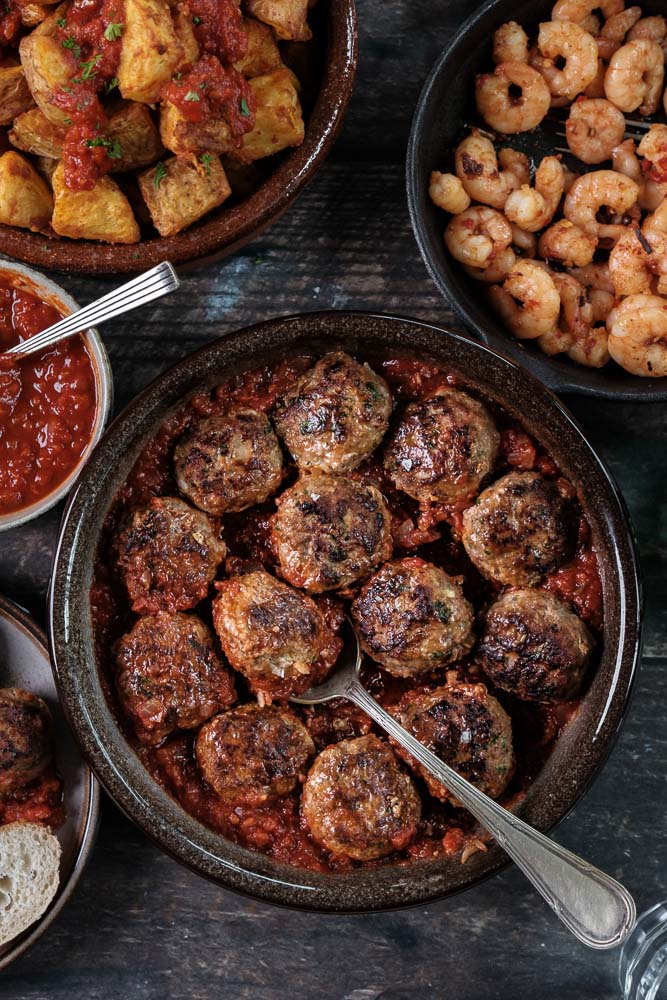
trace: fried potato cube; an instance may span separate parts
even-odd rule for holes
[[[28,85],[35,102],[49,120],[57,125],[62,125],[68,114],[55,106],[49,101],[53,94],[69,82],[71,74],[71,68],[64,49],[55,39],[48,35],[39,34],[35,31],[21,39],[19,47],[19,55]]]
[[[300,145],[304,138],[304,124],[299,100],[292,74],[288,69],[283,67],[268,74],[252,78],[249,83],[257,102],[255,124],[252,130],[244,136],[240,149],[234,150],[232,156],[244,163],[248,163],[274,154],[287,147]]]
[[[122,155],[113,165],[112,172],[124,172],[143,168],[154,162],[165,152],[158,130],[148,109],[144,105],[132,102],[123,106],[110,117],[108,132],[109,138],[119,140]]]
[[[159,98],[161,89],[170,79],[176,67],[182,59],[183,50],[177,36],[168,6],[161,0],[126,0],[124,25],[119,64],[117,74],[120,92],[125,99],[154,104]]]
[[[234,148],[229,127],[223,119],[208,119],[197,123],[189,121],[175,105],[167,101],[160,106],[160,135],[163,145],[172,152],[179,155],[203,152],[225,152]]]
[[[251,18],[244,18],[243,27],[248,40],[247,52],[243,58],[234,64],[234,67],[246,77],[250,78],[269,73],[282,65],[281,57],[274,33],[269,26]]]
[[[171,236],[179,233],[213,209],[221,205],[232,193],[224,171],[217,156],[209,156],[205,165],[174,157],[160,163],[138,177],[139,185],[155,227],[162,236]]]
[[[36,160],[36,167],[38,172],[44,179],[48,185],[51,185],[53,173],[54,173],[59,161],[51,157],[45,156],[38,156]]]
[[[59,159],[61,155],[63,142],[66,129],[50,121],[40,108],[34,108],[25,112],[14,119],[13,126],[8,135],[10,142],[19,149],[28,153],[35,155]]]
[[[313,36],[307,24],[307,16],[309,4],[309,0],[247,0],[246,6],[249,13],[261,21],[271,26],[280,40],[307,41]]]
[[[116,183],[109,177],[100,177],[92,190],[74,191],[65,187],[63,164],[59,163],[52,177],[52,181],[55,204],[51,224],[57,234],[74,239],[87,239],[113,243],[134,243],[140,240],[140,232],[129,202]]]
[[[181,46],[183,54],[175,69],[178,70],[197,61],[200,53],[199,44],[195,35],[192,20],[192,16],[186,5],[179,4],[171,11],[176,35]]]
[[[11,124],[15,117],[33,107],[34,103],[22,66],[0,67],[0,125],[6,125]]]
[[[20,4],[20,11],[21,23],[27,27],[35,27],[43,22],[51,13],[51,8],[29,0]]]
[[[53,210],[53,198],[46,183],[24,157],[13,151],[9,151],[0,156],[0,223],[40,232],[48,231]]]
[[[34,29],[33,34],[55,36],[58,26],[58,21],[64,17],[66,17],[69,6],[69,0],[67,0],[54,9],[52,7],[48,8],[49,12],[47,17],[38,24]]]

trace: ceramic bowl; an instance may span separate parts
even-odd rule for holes
[[[0,531],[15,527],[41,515],[58,503],[70,490],[95,446],[102,436],[111,409],[113,396],[113,377],[106,349],[97,330],[90,328],[83,335],[95,375],[97,401],[95,417],[91,438],[77,465],[66,479],[54,490],[42,499],[18,511],[0,516]],[[0,264],[0,281],[5,281],[17,288],[33,294],[54,308],[63,315],[67,315],[79,309],[78,303],[63,289],[49,278],[18,263],[2,260]]]
[[[37,266],[61,271],[87,274],[124,273],[142,271],[165,260],[177,265],[192,262],[194,267],[228,255],[253,239],[281,216],[320,167],[328,154],[342,124],[353,87],[357,52],[357,26],[354,0],[322,0],[322,50],[319,88],[306,121],[305,140],[301,146],[277,157],[275,166],[253,194],[231,206],[225,206],[174,237],[155,237],[130,245],[113,245],[48,237],[0,224],[0,251]]]
[[[543,831],[552,828],[572,807],[603,764],[619,728],[628,699],[640,647],[640,596],[635,550],[625,508],[611,477],[570,415],[551,393],[511,360],[464,336],[408,320],[357,313],[315,313],[267,322],[223,338],[194,353],[151,384],[114,423],[89,462],[65,513],[53,567],[49,612],[52,656],[61,697],[72,725],[97,776],[122,809],[165,850],[191,868],[224,886],[265,900],[301,908],[329,911],[367,911],[420,903],[463,890],[501,869],[507,858],[497,846],[465,863],[446,859],[324,875],[291,867],[233,844],[193,819],[150,777],[126,741],[105,696],[95,656],[89,596],[97,543],[107,511],[141,450],[169,414],[191,394],[235,374],[309,349],[319,353],[339,347],[369,358],[392,351],[437,359],[462,374],[463,380],[502,405],[544,445],[577,488],[589,520],[600,561],[606,620],[601,660],[577,715],[566,729],[550,759],[530,789],[521,811],[525,819]]]
[[[424,86],[414,115],[407,153],[406,178],[409,207],[414,233],[426,266],[439,289],[471,331],[485,343],[515,358],[554,391],[622,400],[641,401],[667,400],[667,379],[647,379],[631,375],[610,361],[603,369],[592,369],[577,365],[563,356],[548,357],[530,342],[520,342],[509,333],[481,294],[480,283],[469,277],[445,249],[443,237],[447,216],[433,205],[427,193],[431,170],[450,170],[453,164],[452,152],[465,133],[465,127],[478,121],[474,98],[475,75],[491,65],[492,36],[498,26],[512,19],[530,28],[550,18],[553,0],[491,0],[479,8],[461,27],[450,45],[437,60]],[[538,130],[509,138],[507,144],[543,156],[552,150],[554,139]],[[641,0],[645,14],[664,14],[663,0]]]

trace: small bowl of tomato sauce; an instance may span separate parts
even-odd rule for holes
[[[106,351],[97,330],[90,329],[52,346],[37,354],[12,362],[1,353],[78,309],[78,305],[65,291],[48,278],[18,263],[0,260],[0,531],[19,525],[46,512],[68,493],[103,431],[112,403],[112,375]]]

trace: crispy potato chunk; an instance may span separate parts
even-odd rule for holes
[[[35,31],[21,39],[19,53],[26,80],[35,102],[49,120],[57,125],[61,125],[68,116],[65,111],[55,107],[50,101],[52,95],[70,80],[71,68],[64,49],[55,39],[48,35],[39,34]]]
[[[33,107],[34,103],[22,66],[0,67],[0,125],[6,125],[11,124],[15,117]]]
[[[114,162],[112,173],[130,171],[142,168],[154,162],[165,152],[157,128],[149,111],[145,106],[132,102],[122,107],[109,119],[108,137],[119,140],[122,152],[121,158]]]
[[[40,108],[33,108],[16,117],[8,136],[11,143],[18,148],[33,155],[44,156],[57,159],[61,157],[63,141],[66,129],[50,121]]]
[[[54,9],[52,7],[48,8],[48,16],[35,27],[33,34],[42,35],[48,35],[53,36],[57,29],[57,21],[66,16],[69,5],[69,0],[67,0]]]
[[[183,52],[181,59],[177,65],[176,70],[195,63],[198,59],[200,54],[199,45],[194,32],[191,13],[185,5],[179,4],[172,11],[172,15],[175,32]]]
[[[183,50],[177,37],[168,6],[161,0],[126,0],[124,29],[117,75],[121,94],[125,99],[154,104],[159,98],[161,89],[171,78],[172,74],[182,58]]]
[[[28,0],[29,1],[20,3],[20,12],[21,22],[24,26],[32,28],[43,22],[51,13],[51,8]]]
[[[14,151],[8,151],[0,157],[0,222],[4,224],[29,229],[36,232],[48,232],[53,208],[53,199],[47,185],[26,159]]]
[[[313,36],[307,24],[308,0],[247,0],[246,7],[250,14],[273,28],[278,38],[285,40],[306,41]]]
[[[257,101],[255,127],[243,137],[241,148],[231,154],[245,164],[274,154],[287,147],[300,145],[304,138],[304,125],[299,99],[293,80],[293,74],[286,68],[282,68],[265,75],[253,78],[249,82]]]
[[[160,108],[160,137],[165,147],[176,154],[181,155],[208,151],[217,153],[232,150],[234,146],[229,127],[223,119],[208,119],[198,123],[190,122],[174,104],[165,101]]]
[[[134,243],[140,240],[140,232],[128,200],[110,177],[100,177],[92,190],[72,191],[65,186],[63,164],[59,163],[53,175],[52,180],[55,203],[51,225],[57,234],[74,239],[97,240],[110,243]]]
[[[170,158],[140,175],[138,179],[141,191],[149,210],[155,227],[162,236],[172,236],[186,228],[213,209],[219,206],[229,197],[231,190],[218,157],[213,156],[205,166],[176,158]]]
[[[279,68],[282,64],[281,57],[274,33],[269,26],[251,18],[244,18],[244,29],[248,39],[248,46],[246,54],[243,58],[234,64],[235,68],[247,78],[263,75]]]

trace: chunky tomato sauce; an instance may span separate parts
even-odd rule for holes
[[[83,339],[77,335],[36,355],[15,361],[9,357],[0,358],[0,515],[18,511],[48,496],[66,479],[78,463],[92,436],[97,402],[94,370]],[[0,353],[57,321],[61,316],[54,308],[30,294],[0,281]]]
[[[59,829],[65,819],[62,782],[51,765],[39,778],[9,795],[0,797],[0,826],[15,822],[31,822],[46,826],[53,830]]]
[[[176,734],[157,747],[140,747],[115,698],[112,645],[131,625],[133,620],[115,572],[112,538],[126,511],[156,495],[176,494],[171,455],[175,441],[198,419],[242,404],[269,412],[277,398],[314,359],[304,355],[241,375],[193,398],[163,425],[140,457],[112,507],[100,544],[91,599],[98,657],[106,690],[128,739],[153,777],[191,814],[226,837],[291,865],[317,871],[334,871],[450,856],[462,858],[485,848],[490,837],[479,829],[466,811],[433,799],[421,784],[423,812],[418,835],[405,850],[374,862],[358,862],[333,856],[312,841],[299,816],[299,792],[260,807],[228,806],[202,780],[193,758],[193,734]],[[477,608],[493,599],[501,588],[482,578],[468,559],[459,538],[462,510],[432,503],[422,505],[395,490],[385,474],[378,453],[352,474],[380,486],[390,507],[396,556],[417,555],[462,578],[465,594]],[[518,803],[543,765],[564,726],[578,711],[579,699],[556,705],[520,702],[493,691],[512,718],[518,772],[500,801],[509,808]],[[582,513],[576,554],[572,561],[545,580],[543,585],[571,603],[596,631],[602,623],[601,588],[588,525]],[[224,518],[224,536],[228,547],[227,572],[236,572],[253,562],[275,570],[275,559],[268,541],[268,520],[274,509],[273,501]],[[559,469],[536,441],[500,408],[486,402],[493,412],[501,437],[501,454],[497,471],[499,476],[512,469],[537,470],[573,495],[572,487],[562,479]],[[401,400],[425,399],[443,385],[467,387],[459,375],[433,363],[393,357],[369,360],[390,384],[393,395]],[[333,743],[376,731],[370,719],[352,704],[342,701],[311,707],[291,706],[308,728],[318,751]],[[430,691],[444,682],[443,673],[405,679],[392,677],[368,660],[363,669],[364,686],[386,707],[393,705],[409,690]],[[461,680],[488,684],[471,657],[455,666]],[[240,701],[251,699],[242,676],[235,676]],[[196,611],[210,623],[209,611],[204,604]],[[293,468],[284,485],[289,486],[296,474]]]
[[[223,118],[229,127],[231,135],[238,146],[242,138],[253,126],[256,106],[254,95],[246,79],[233,66],[223,66],[214,55],[204,55],[189,72],[172,81],[163,92],[163,99],[174,105],[189,122],[198,123],[211,119]]]

